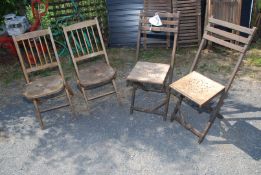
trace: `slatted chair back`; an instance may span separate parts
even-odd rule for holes
[[[177,45],[177,41],[179,29],[179,24],[180,12],[175,13],[163,12],[159,12],[158,14],[161,19],[162,24],[163,25],[158,27],[156,26],[151,26],[151,24],[149,22],[149,18],[155,15],[155,13],[151,11],[141,11],[140,16],[139,29],[140,33],[138,34],[137,47],[136,54],[136,58],[138,61],[140,46],[141,34],[146,34],[152,31],[156,32],[160,32],[171,33],[174,35],[173,40],[173,47],[172,54],[170,62],[171,70],[173,70],[175,55]]]
[[[200,53],[204,46],[206,41],[209,41],[233,50],[240,53],[238,60],[229,80],[226,86],[226,92],[228,91],[232,83],[240,65],[252,40],[256,30],[256,27],[250,28],[248,28],[238,25],[210,17],[208,25],[206,26],[202,41],[201,42],[200,46],[190,70],[191,72],[196,69],[199,59]]]
[[[64,80],[64,77],[61,66],[58,56],[56,47],[55,46],[53,37],[50,28],[48,28],[48,29],[30,32],[17,36],[12,36],[17,52],[26,81],[28,84],[30,81],[29,74],[33,72],[44,70],[44,69],[58,67],[60,73]]]
[[[76,71],[76,72],[79,77],[77,62],[85,60],[102,55],[104,55],[106,63],[109,65],[109,60],[106,51],[98,20],[95,18],[94,20],[90,20],[81,22],[65,27],[63,27],[63,29],[67,43]]]

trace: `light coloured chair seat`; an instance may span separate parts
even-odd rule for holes
[[[170,67],[170,65],[166,64],[157,63],[143,62],[139,61],[132,70],[127,78],[128,81],[146,83],[150,83],[154,84],[163,85],[169,71]]]
[[[23,94],[26,98],[30,99],[34,99],[50,95],[60,92],[64,87],[63,80],[61,76],[59,75],[54,75],[52,76],[42,77],[38,79],[27,84],[26,85],[25,90]]]
[[[98,62],[94,64],[87,67],[83,69],[79,70],[79,77],[81,85],[85,87],[86,88],[92,88],[100,86],[107,83],[111,82],[111,80],[115,78],[116,74],[116,72],[112,67],[107,64],[103,62]]]
[[[183,95],[196,103],[200,106],[202,106],[213,98],[220,93],[225,90],[224,86],[208,78],[197,72],[194,71],[189,74],[183,77],[170,85],[170,87]]]

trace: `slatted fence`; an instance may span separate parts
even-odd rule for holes
[[[199,45],[201,40],[201,1],[199,0],[172,0],[173,11],[180,11],[181,13],[180,24],[180,28],[178,42],[179,45],[185,47],[193,46],[195,45]]]

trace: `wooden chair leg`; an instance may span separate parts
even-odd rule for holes
[[[69,89],[68,90],[66,86],[65,89],[65,90],[68,101],[72,112],[74,117],[76,117],[75,111],[73,106],[72,101],[70,96],[72,96]]]
[[[73,96],[74,94],[70,86],[69,86],[66,82],[65,87],[68,91],[69,95]]]
[[[35,98],[33,101],[35,108],[35,113],[36,117],[40,124],[41,129],[44,129],[44,125],[42,120],[40,112],[37,101]]]
[[[80,87],[80,89],[84,97],[87,107],[88,107],[88,99],[84,88],[82,87]]]
[[[114,89],[115,90],[118,103],[119,104],[121,105],[121,101],[117,88],[116,84],[114,79],[113,78],[112,82]]]
[[[202,131],[202,135],[203,136],[199,137],[198,143],[202,143],[202,142],[207,134],[212,125],[217,117],[219,113],[220,109],[223,104],[223,102],[225,98],[226,94],[223,94],[218,102],[218,103],[215,108],[210,115],[210,118],[203,132]]]
[[[136,88],[134,87],[133,86],[132,92],[131,103],[130,110],[130,114],[133,114],[133,110],[135,99]]]
[[[171,116],[171,120],[170,118],[171,122],[173,122],[175,120],[177,112],[180,110],[182,102],[184,97],[183,96],[179,96],[181,97],[178,97],[178,101],[177,102],[173,112]]]
[[[170,93],[168,89],[166,96],[166,103],[164,109],[164,113],[163,120],[166,121],[167,119],[169,105],[170,97]]]

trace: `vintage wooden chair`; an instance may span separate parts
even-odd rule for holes
[[[133,86],[131,103],[130,112],[132,114],[134,110],[142,112],[152,113],[156,114],[161,115],[166,119],[167,114],[168,110],[169,94],[168,86],[172,81],[173,72],[173,68],[175,60],[175,55],[176,51],[178,34],[179,18],[179,12],[175,13],[167,13],[169,12],[161,13],[157,13],[161,18],[163,25],[159,27],[151,26],[148,21],[149,17],[146,12],[142,12],[141,17],[142,15],[140,29],[143,33],[153,31],[163,32],[170,33],[174,35],[173,40],[173,46],[172,53],[169,64],[154,63],[138,61],[135,66],[130,73],[127,78],[127,85]],[[161,93],[165,93],[166,97],[162,103],[152,109],[144,109],[134,105],[135,99],[135,94],[137,89],[141,89],[145,91],[149,91]],[[157,110],[164,106],[164,110],[165,111],[161,112]],[[140,40],[140,34],[137,39]]]
[[[93,19],[95,20],[90,20],[77,23],[69,26],[63,27],[63,29],[66,40],[75,69],[77,78],[77,83],[79,88],[82,93],[87,104],[89,100],[93,100],[102,97],[115,93],[117,97],[118,101],[120,101],[119,99],[115,81],[116,76],[116,72],[110,65],[100,28],[97,18]],[[89,97],[85,90],[90,90],[111,83],[114,89],[114,90],[101,94]],[[85,61],[84,63],[88,63],[89,65],[83,68],[79,68],[79,62],[82,62]],[[98,57],[103,57],[106,59],[99,60]]]
[[[13,39],[22,68],[26,82],[25,90],[23,95],[28,99],[33,101],[35,109],[36,114],[36,118],[39,120],[41,128],[43,129],[44,125],[42,120],[41,113],[70,105],[70,106],[74,112],[70,96],[74,94],[71,89],[65,81],[64,76],[60,62],[58,56],[54,41],[50,28],[46,29],[27,33],[17,36],[13,36]],[[39,109],[40,100],[47,99],[59,96],[61,92],[65,92],[69,103],[61,104],[57,106],[46,109]],[[56,75],[46,76],[42,76],[33,80],[33,73],[38,72],[40,76],[41,71],[48,69],[54,69],[58,67],[58,72]]]
[[[251,42],[256,29],[255,27],[251,29],[220,20],[212,18],[209,18],[209,23],[206,27],[201,43],[194,60],[189,74],[178,80],[170,85],[171,89],[173,89],[178,95],[178,100],[174,110],[171,116],[171,121],[175,120],[179,122],[182,126],[189,130],[194,134],[199,137],[198,143],[201,143],[207,134],[217,116],[220,116],[219,112],[224,100],[226,97],[237,72],[242,61]],[[195,71],[198,63],[201,51],[206,41],[209,41],[225,47],[236,51],[240,53],[238,60],[228,81],[226,85],[223,85],[210,79],[203,75]],[[191,100],[195,104],[197,104],[198,109],[205,109],[210,112],[210,117],[204,130],[201,132],[196,129],[192,127],[192,125],[186,122],[180,110],[182,102],[184,99],[191,103]],[[214,105],[210,105],[215,97],[219,97],[217,101]]]

